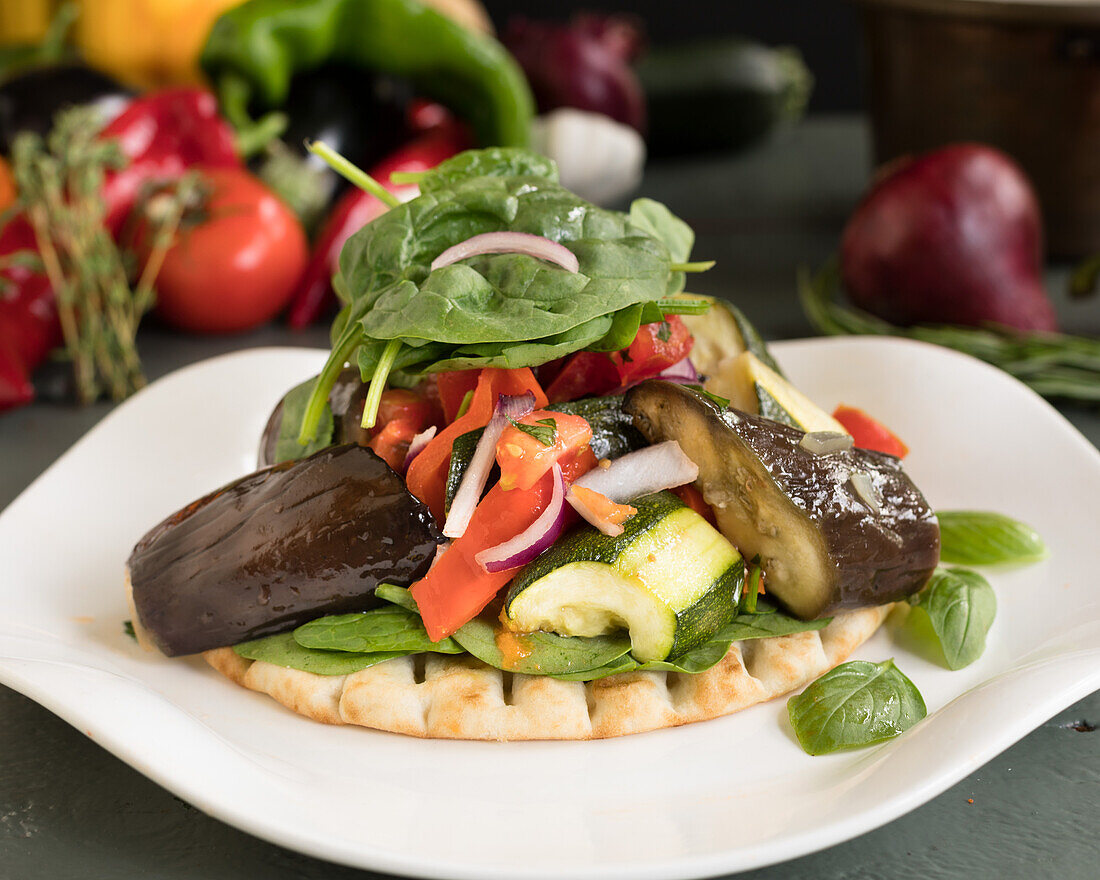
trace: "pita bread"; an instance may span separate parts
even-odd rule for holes
[[[203,657],[217,670],[241,686],[264,693],[295,712],[324,723],[354,725],[420,737],[477,740],[592,739],[626,735],[710,719],[732,713],[802,687],[843,661],[878,629],[892,605],[841,612],[822,630],[734,643],[722,661],[700,674],[645,672],[621,674],[587,683],[559,681],[551,678],[501,672],[470,656],[430,654],[394,659],[346,676],[324,676],[242,658],[229,647],[206,652]]]

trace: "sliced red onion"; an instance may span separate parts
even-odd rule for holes
[[[574,485],[594,490],[616,503],[625,503],[641,496],[693,482],[698,476],[698,467],[683,452],[677,441],[670,440],[629,453],[611,462],[610,467],[593,469],[575,481]]]
[[[680,361],[672,365],[659,373],[657,378],[679,382],[694,383],[699,381],[699,376],[697,371],[689,357],[685,357]]]
[[[551,262],[572,273],[579,272],[579,261],[575,254],[563,245],[544,237],[526,233],[512,232],[496,232],[477,235],[447,249],[433,260],[430,267],[433,271],[464,259],[485,254],[519,253]]]
[[[853,439],[849,434],[831,431],[816,431],[806,433],[800,441],[799,445],[811,453],[817,455],[825,455],[840,451],[849,451],[853,446]]]
[[[424,431],[414,436],[411,441],[403,463],[403,472],[407,472],[412,462],[423,450],[434,437],[437,432],[437,427],[433,425],[428,428]]]
[[[444,536],[454,539],[463,535],[479,501],[495,459],[496,447],[501,435],[511,419],[519,419],[533,411],[536,400],[532,392],[519,396],[499,395],[492,418],[485,428],[453,499],[443,530]]]
[[[554,479],[552,495],[547,507],[527,529],[507,541],[477,553],[474,560],[486,571],[491,573],[513,569],[525,565],[533,560],[549,547],[561,535],[565,522],[565,480],[558,464],[554,463],[551,469]]]

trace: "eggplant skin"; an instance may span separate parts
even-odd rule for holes
[[[381,603],[372,593],[380,582],[409,586],[426,572],[443,538],[427,508],[407,491],[404,480],[369,449],[351,444],[329,447],[305,459],[287,462],[250,474],[190,504],[153,528],[136,545],[128,562],[136,620],[154,645],[168,656],[191,654],[289,630],[323,615],[364,611]]]
[[[722,407],[692,390],[668,382],[650,381],[630,389],[624,407],[650,442],[675,439],[701,470],[696,484],[715,511],[718,527],[748,559],[760,555],[769,594],[802,619],[822,617],[842,608],[889,604],[923,588],[939,560],[939,527],[931,507],[894,456],[858,449],[816,455],[800,445],[805,432],[769,419]],[[877,510],[862,497],[850,477],[862,472],[879,497]]]

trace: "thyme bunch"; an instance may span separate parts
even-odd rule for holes
[[[33,229],[41,265],[53,288],[64,340],[64,357],[71,361],[77,400],[87,405],[105,394],[117,402],[146,384],[135,340],[141,319],[154,303],[154,281],[172,241],[184,208],[199,183],[191,176],[174,183],[172,196],[147,214],[150,251],[143,270],[137,273],[132,255],[119,249],[105,225],[107,209],[102,193],[107,173],[122,169],[127,163],[116,142],[99,139],[95,113],[88,108],[78,107],[60,112],[47,138],[25,131],[13,143],[12,166],[19,195],[19,205]]]

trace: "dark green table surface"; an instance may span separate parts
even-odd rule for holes
[[[0,687],[0,880],[128,880],[252,880],[346,880],[376,876],[324,863],[259,841],[197,811],[148,780],[42,708],[13,691]],[[741,875],[753,878],[921,878],[1094,878],[1100,875],[1100,732],[1087,732],[1085,721],[1100,724],[1099,692],[1059,714],[964,781],[912,813],[862,837],[796,861]],[[716,258],[719,266],[695,282],[696,290],[734,298],[769,338],[806,336],[810,332],[795,303],[793,281],[797,265],[818,263],[834,250],[843,222],[866,182],[869,165],[865,128],[857,119],[813,119],[747,156],[656,166],[649,170],[642,191],[669,204],[698,230],[697,258]],[[109,410],[106,404],[83,410],[41,403],[0,417],[0,509],[6,505]],[[150,326],[142,333],[141,350],[151,379],[189,363],[234,349],[266,345],[324,345],[323,329],[295,335],[274,326],[242,337],[206,339],[180,336]],[[1050,272],[1064,326],[1077,332],[1100,333],[1100,304],[1070,304],[1060,294],[1065,272]],[[1062,410],[1095,443],[1100,442],[1100,416],[1094,410]]]

